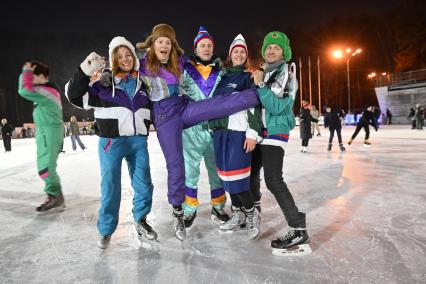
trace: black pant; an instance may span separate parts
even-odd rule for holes
[[[309,142],[309,139],[302,139],[302,146],[303,146],[307,147]]]
[[[333,144],[332,143],[334,136],[334,132],[336,131],[339,143],[340,144],[342,144],[341,129],[342,128],[335,128],[337,129],[331,128],[329,128],[330,135],[329,138],[329,144]]]
[[[253,202],[257,202],[260,201],[261,197],[260,188],[260,176],[258,175],[256,176],[252,174],[250,176],[250,189],[249,191],[252,198]],[[260,145],[257,145],[255,149],[252,153],[252,163],[251,161],[252,173],[253,173],[254,164],[258,160],[260,160],[262,156],[261,152]],[[237,194],[230,194],[232,205],[239,208],[243,206],[244,203],[241,201],[241,197],[238,197]]]
[[[264,176],[267,187],[274,196],[282,211],[286,219],[289,226],[295,228],[306,228],[306,220],[305,213],[299,211],[295,204],[294,200],[286,184],[283,179],[283,172],[282,172],[284,156],[285,152],[281,147],[268,145],[260,145],[260,152],[258,155],[254,155],[252,159],[252,166],[251,177],[252,181],[251,186],[253,188],[250,192],[258,192],[260,197],[260,171],[263,165],[264,171]]]
[[[11,151],[11,136],[7,135],[4,135],[3,138],[3,142],[5,150],[6,151]]]
[[[368,124],[363,123],[359,124],[361,123],[357,124],[356,129],[351,139],[353,140],[357,136],[361,129],[362,128],[364,128],[365,132],[365,140],[368,140],[369,139],[369,135],[370,133]]]

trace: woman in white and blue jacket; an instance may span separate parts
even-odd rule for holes
[[[261,127],[261,115],[260,108],[256,107],[241,111],[230,116],[210,121],[208,126],[214,130],[214,144],[217,169],[224,189],[230,194],[232,202],[231,208],[233,213],[232,218],[225,223],[220,225],[220,229],[225,231],[237,229],[246,225],[249,238],[254,239],[260,234],[260,212],[255,209],[255,201],[260,201],[260,195],[257,190],[254,193],[250,191],[250,181],[252,153],[256,146],[257,141],[261,139],[260,135]],[[248,50],[244,37],[240,34],[232,41],[229,51],[229,55],[226,69],[224,70],[219,83],[213,95],[218,96],[229,93],[240,92],[253,87],[253,82],[251,79],[251,73],[247,71],[248,63]]]
[[[97,54],[93,52],[86,58],[76,70],[66,87],[66,96],[72,104],[80,108],[88,109],[93,108],[96,121],[99,139],[99,146],[98,150],[101,170],[101,202],[97,225],[101,237],[98,246],[103,249],[108,246],[112,234],[118,225],[121,196],[121,175],[122,159],[126,160],[134,193],[133,204],[133,215],[137,232],[140,238],[152,240],[157,239],[157,234],[146,221],[146,217],[151,212],[153,187],[151,180],[147,142],[147,138],[151,121],[151,104],[147,94],[146,87],[140,77],[139,70],[140,63],[136,55],[134,46],[123,37],[115,37],[109,45],[109,59],[112,72],[112,81],[108,82],[97,81],[90,83],[91,77],[100,69],[104,67],[104,59]]]

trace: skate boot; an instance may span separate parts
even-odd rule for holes
[[[329,143],[327,149],[327,151],[331,151],[332,147],[332,145],[333,144]]]
[[[318,133],[317,136],[321,136],[321,133]]]
[[[222,209],[218,209],[214,207],[212,207],[211,214],[211,219],[214,223],[219,225],[224,223],[228,221],[230,218],[228,214]]]
[[[350,139],[347,144],[350,146],[352,144],[353,140],[354,139]]]
[[[146,221],[146,219],[140,219],[135,225],[137,233],[138,233],[139,239],[144,240],[142,239],[151,240],[157,240],[158,235]]]
[[[364,146],[369,147],[371,146],[371,143],[367,140],[369,139],[365,139],[364,142]]]
[[[271,244],[272,250],[272,254],[280,256],[287,255],[306,255],[311,253],[311,249],[308,243],[310,242],[306,229],[302,228],[293,229],[295,228],[290,228],[289,232],[284,236],[272,241]]]
[[[346,150],[342,143],[340,143],[339,146],[341,152],[344,152]]]
[[[98,247],[101,249],[106,249],[109,245],[111,239],[111,235],[107,235],[105,236],[101,236],[98,242],[97,243]]]
[[[185,228],[187,228],[191,227],[195,219],[197,212],[195,211],[193,212],[191,212],[186,215],[184,215],[184,220]]]
[[[37,211],[39,215],[43,215],[62,211],[65,207],[64,198],[62,192],[57,196],[49,195],[48,195],[44,203],[37,207],[36,210]]]
[[[179,240],[184,241],[186,238],[186,230],[184,222],[184,213],[182,209],[173,209],[172,218],[173,216],[173,224],[175,232],[175,235]]]
[[[246,220],[246,224],[247,228],[248,236],[250,239],[254,239],[258,237],[260,233],[260,214],[254,207],[248,210],[245,210]]]
[[[220,230],[227,231],[231,231],[240,229],[245,227],[246,225],[246,220],[245,215],[241,208],[231,206],[231,209],[233,213],[231,219],[224,223],[220,225],[219,226]]]

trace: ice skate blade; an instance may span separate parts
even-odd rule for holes
[[[225,221],[221,221],[217,216],[213,215],[211,215],[211,220],[214,224],[219,225],[226,223]]]
[[[308,255],[312,253],[312,251],[309,245],[310,244],[302,244],[304,245],[299,245],[289,249],[282,249],[272,248],[272,254],[278,256],[299,256]]]
[[[141,242],[143,241],[147,241],[158,242],[158,236],[153,238],[149,238],[149,237],[145,235],[140,235],[138,232],[138,238]]]
[[[371,147],[371,145],[364,144],[365,147]]]
[[[223,229],[219,228],[219,232],[224,233],[229,233],[240,232],[245,231],[246,225],[247,224],[241,224],[243,225],[239,225],[231,229]]]
[[[65,207],[65,204],[63,204],[59,206],[51,209],[47,211],[40,211],[42,212],[36,211],[36,212],[38,216],[44,216],[52,214],[57,213],[64,211]]]

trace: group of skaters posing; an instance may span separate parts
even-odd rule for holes
[[[246,230],[248,238],[255,239],[260,235],[261,213],[260,171],[263,166],[265,184],[274,196],[290,228],[287,234],[271,241],[272,253],[280,255],[310,253],[305,214],[299,211],[283,178],[283,162],[290,131],[296,125],[292,110],[298,86],[294,63],[289,63],[292,54],[287,35],[277,31],[268,33],[264,38],[261,53],[265,62],[259,70],[249,73],[248,50],[244,37],[239,34],[231,43],[227,60],[223,65],[214,55],[215,42],[205,28],[201,27],[194,40],[192,57],[184,56],[172,27],[166,24],[158,24],[146,39],[135,46],[123,37],[114,37],[109,45],[109,68],[105,68],[105,59],[93,51],[77,68],[65,88],[66,97],[76,107],[94,110],[99,140],[98,148],[101,176],[101,196],[97,226],[100,236],[98,247],[106,249],[118,224],[121,195],[121,163],[126,160],[134,194],[132,211],[137,232],[141,240],[157,240],[157,233],[146,220],[152,205],[153,184],[151,180],[147,142],[150,124],[154,124],[167,167],[168,200],[172,208],[173,227],[176,237],[181,241],[185,240],[188,228],[193,226],[199,204],[197,196],[200,173],[200,162],[204,159],[211,189],[211,218],[222,231]],[[20,95],[35,102],[34,120],[37,125],[37,165],[40,176],[45,182],[46,201],[36,209],[41,215],[63,209],[65,205],[60,183],[56,170],[56,161],[63,135],[61,102],[58,89],[48,82],[48,67],[40,62],[27,62],[20,77]],[[224,210],[226,198],[225,191],[230,195],[232,212],[229,216]]]

